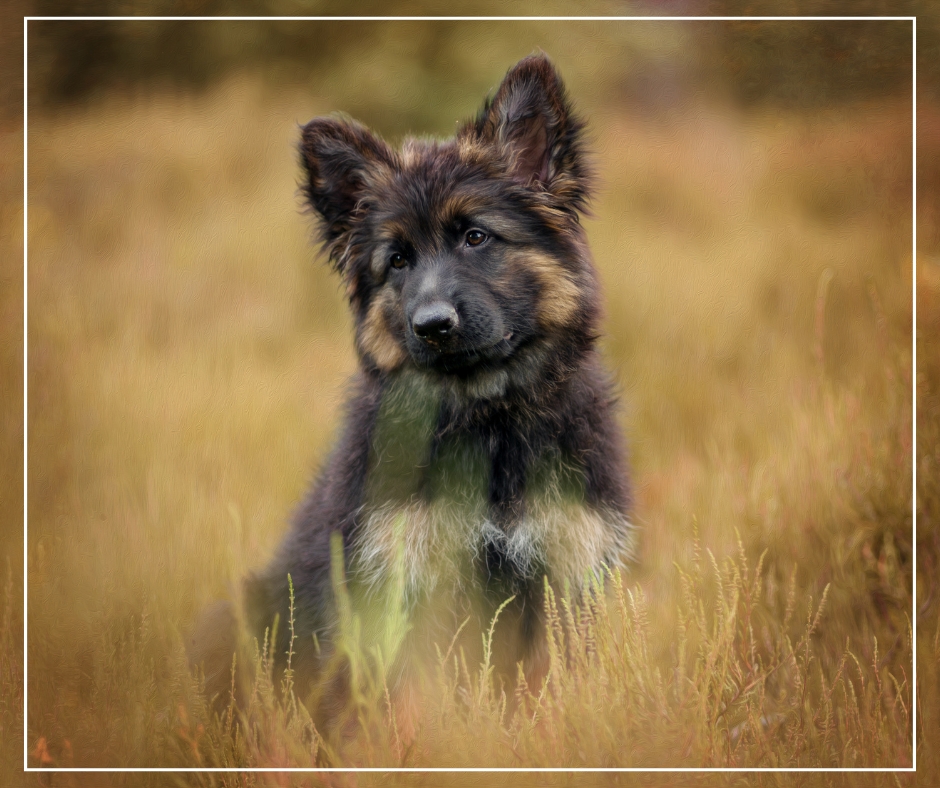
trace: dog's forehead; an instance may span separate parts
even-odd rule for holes
[[[412,225],[419,233],[447,226],[480,210],[493,203],[500,189],[499,171],[492,162],[452,140],[444,142],[408,139],[404,144],[395,167],[388,175],[388,179],[376,191],[376,203],[381,221],[404,225]]]

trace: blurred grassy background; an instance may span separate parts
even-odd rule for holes
[[[878,659],[897,676],[911,669],[906,617],[911,608],[911,69],[909,23],[185,22],[30,22],[29,229],[29,741],[34,765],[193,765],[179,714],[191,702],[179,639],[197,610],[267,557],[331,440],[345,380],[354,367],[349,322],[337,283],[315,259],[297,192],[296,125],[333,110],[347,112],[396,142],[406,133],[449,135],[516,60],[540,47],[555,60],[590,127],[601,184],[588,231],[607,292],[605,353],[621,385],[634,462],[642,556],[633,576],[654,610],[656,656],[666,666],[675,638],[678,564],[689,560],[693,524],[718,559],[737,552],[737,533],[753,560],[767,547],[766,615],[778,618],[793,567],[801,599],[832,584],[825,627],[816,639],[822,665],[836,663],[848,639],[863,665]],[[921,738],[938,729],[937,562],[940,266],[937,67],[920,53],[919,273],[920,515]],[[2,628],[2,777],[17,780],[20,732],[18,519],[10,517],[3,548],[12,561]],[[4,447],[12,457],[21,441],[19,272],[3,268]],[[900,730],[889,750],[875,752],[850,742],[834,762],[901,767],[910,756],[910,731]],[[1,210],[6,257],[15,262],[21,228],[16,177],[4,176]],[[688,3],[685,13],[768,13],[764,4]],[[4,512],[18,512],[22,471],[13,465],[0,488]],[[22,142],[8,120],[3,139],[4,162],[16,162]],[[659,12],[659,7],[606,4],[597,13]],[[937,754],[920,749],[920,766],[938,776]],[[906,13],[871,2],[850,13]],[[301,4],[269,12],[318,13]],[[29,14],[63,9],[20,3]],[[673,764],[663,742],[655,765]],[[922,46],[936,49],[925,19]],[[364,3],[356,12],[393,13]]]

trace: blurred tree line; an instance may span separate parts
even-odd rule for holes
[[[279,73],[287,81],[338,62],[349,45],[382,47],[386,34],[386,22],[356,22],[313,25],[294,22],[97,21],[69,22],[32,21],[29,26],[30,103],[48,109],[85,101],[100,93],[144,89],[154,81],[186,88],[204,88],[236,69],[256,68]],[[746,106],[768,104],[807,109],[835,103],[881,97],[910,90],[911,60],[911,26],[909,22],[745,21],[686,23],[697,67],[684,78],[694,78]],[[422,0],[391,2],[360,0],[353,6],[336,0],[136,0],[13,0],[27,15],[205,15],[394,15],[462,13],[458,3],[445,9]],[[476,15],[499,14],[802,15],[912,15],[914,0],[853,0],[687,0],[679,6],[664,0],[643,2],[600,2],[578,9],[558,2],[507,6],[487,0],[464,12]],[[940,4],[919,9],[919,84],[940,98],[940,49],[933,34],[940,26]],[[416,55],[429,75],[451,42],[455,22],[432,22]],[[493,35],[499,37],[500,25],[493,24]]]
[[[787,105],[819,105],[909,91],[911,83],[912,29],[909,21],[889,22],[873,20],[869,22],[818,21],[776,22],[731,21],[718,26],[706,43],[711,63],[723,74],[733,94],[743,105],[765,102]],[[702,3],[704,14],[732,16],[917,16],[918,39],[917,54],[918,85],[940,99],[940,4],[910,0],[708,0]]]

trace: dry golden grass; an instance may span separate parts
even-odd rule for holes
[[[339,286],[313,257],[296,193],[295,123],[334,108],[238,78],[205,97],[167,96],[146,104],[112,103],[69,117],[36,119],[30,130],[29,327],[29,747],[33,766],[308,766],[324,755],[344,766],[905,767],[912,755],[912,408],[909,106],[862,106],[818,116],[742,115],[704,104],[653,122],[606,110],[594,131],[603,184],[588,231],[607,291],[606,355],[624,390],[624,424],[632,443],[642,553],[638,564],[578,609],[553,599],[553,662],[546,686],[520,689],[510,711],[486,667],[442,659],[436,694],[424,710],[413,744],[402,744],[375,664],[364,658],[353,737],[314,731],[303,709],[261,677],[251,715],[211,717],[185,665],[182,636],[198,610],[267,559],[329,442],[354,358]],[[922,364],[921,463],[921,558],[936,569],[939,366]],[[940,630],[933,577],[921,578],[919,736],[940,726]],[[612,784],[910,785],[908,775],[607,775]],[[111,775],[54,779],[51,784],[308,785],[311,775]],[[15,611],[0,620],[0,685],[4,698],[19,698],[15,589],[4,595]],[[926,347],[936,350],[940,305],[939,262],[926,259],[921,268]],[[439,784],[441,775],[322,777],[328,784]],[[4,768],[13,773],[16,712],[16,702],[2,707]],[[921,746],[918,766],[940,779],[937,755]],[[541,775],[532,784],[566,784],[575,778]],[[481,775],[448,776],[454,784],[477,784]]]

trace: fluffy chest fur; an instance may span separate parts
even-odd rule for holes
[[[509,594],[529,583],[541,583],[543,574],[553,583],[579,586],[589,572],[619,563],[628,553],[629,527],[620,512],[587,501],[584,468],[578,460],[564,451],[550,431],[533,427],[517,432],[511,463],[499,462],[503,445],[481,426],[454,420],[444,389],[430,376],[415,370],[394,375],[386,386],[372,432],[365,491],[352,559],[356,577],[368,588],[379,591],[400,576],[408,601],[415,602],[441,591],[494,589]]]

